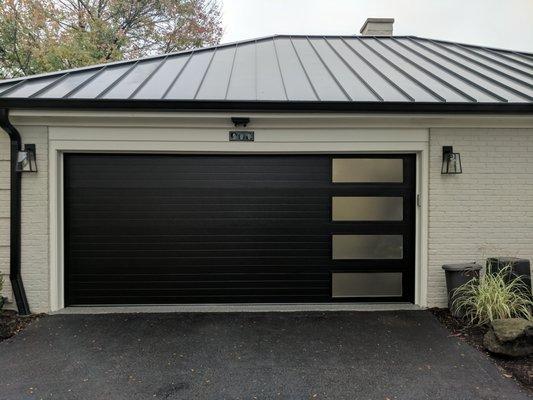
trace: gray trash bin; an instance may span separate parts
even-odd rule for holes
[[[482,268],[482,266],[476,263],[462,263],[458,264],[448,264],[441,266],[445,271],[448,296],[448,307],[454,316],[460,316],[456,311],[452,309],[453,293],[458,287],[470,281],[471,279],[479,277],[479,272]]]
[[[510,266],[511,268],[509,277],[520,277],[526,286],[531,290],[531,282],[530,261],[527,259],[523,259],[512,257],[497,257],[492,258],[487,258],[487,271],[496,272],[500,271],[503,268]]]

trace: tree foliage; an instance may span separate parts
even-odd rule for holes
[[[216,0],[15,0],[0,0],[0,77],[8,78],[144,56],[165,53],[219,43],[222,33],[220,6]]]

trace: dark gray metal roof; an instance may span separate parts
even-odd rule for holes
[[[22,104],[21,99],[27,100],[29,106],[40,100],[61,100],[61,105],[76,100],[91,100],[92,104],[121,101],[131,105],[134,101],[153,102],[213,101],[218,102],[266,102],[389,103],[497,103],[533,103],[533,54],[406,36],[391,37],[343,36],[294,36],[280,35],[165,55],[0,81],[0,105]]]

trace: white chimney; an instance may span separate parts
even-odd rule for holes
[[[394,18],[367,18],[365,22],[360,31],[363,36],[392,36],[393,32],[393,28]]]

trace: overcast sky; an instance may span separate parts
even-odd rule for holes
[[[228,42],[276,34],[339,34],[346,35],[358,33],[367,17],[395,17],[394,35],[412,35],[510,49],[533,52],[533,0],[223,0],[223,21],[225,32],[222,42]]]

